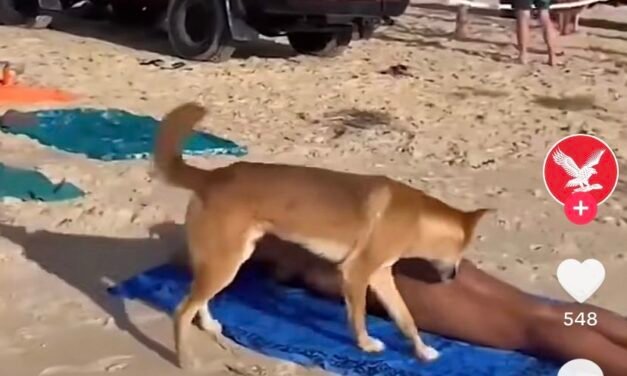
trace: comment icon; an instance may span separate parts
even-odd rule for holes
[[[575,359],[565,364],[558,372],[558,376],[603,376],[603,372],[599,366],[593,362],[589,360],[583,359]]]

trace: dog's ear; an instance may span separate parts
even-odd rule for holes
[[[469,218],[470,221],[475,223],[476,224],[485,214],[489,213],[496,212],[496,209],[492,208],[483,208],[472,211],[466,213]]]
[[[496,212],[496,209],[488,208],[483,208],[468,212],[464,212],[463,222],[466,244],[469,242],[479,221],[482,217],[488,213]]]

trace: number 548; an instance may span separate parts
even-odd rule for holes
[[[565,312],[564,317],[564,323],[566,327],[572,326],[576,324],[583,326],[587,325],[592,326],[596,326],[598,322],[597,315],[595,312],[591,312],[587,313],[581,312],[577,314],[570,312]]]

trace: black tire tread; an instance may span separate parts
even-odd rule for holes
[[[9,26],[23,25],[36,16],[39,9],[38,0],[0,0],[0,23]],[[17,2],[22,2],[20,8],[16,7]]]
[[[181,32],[181,25],[175,25],[173,20],[178,18],[176,13],[180,11],[179,9],[186,0],[172,0],[168,12],[168,31],[170,43],[175,53],[183,58],[193,60],[217,63],[229,60],[235,51],[228,26],[228,22],[226,18],[226,11],[222,3],[223,0],[205,0],[210,4],[218,8],[217,13],[222,15],[222,19],[218,20],[218,28],[220,35],[214,35],[215,41],[201,51],[199,47],[185,46],[180,35],[176,35]]]

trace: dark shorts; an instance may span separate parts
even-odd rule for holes
[[[551,4],[551,0],[512,0],[512,8],[515,10],[532,10],[532,4],[535,9],[545,10],[549,10]]]

